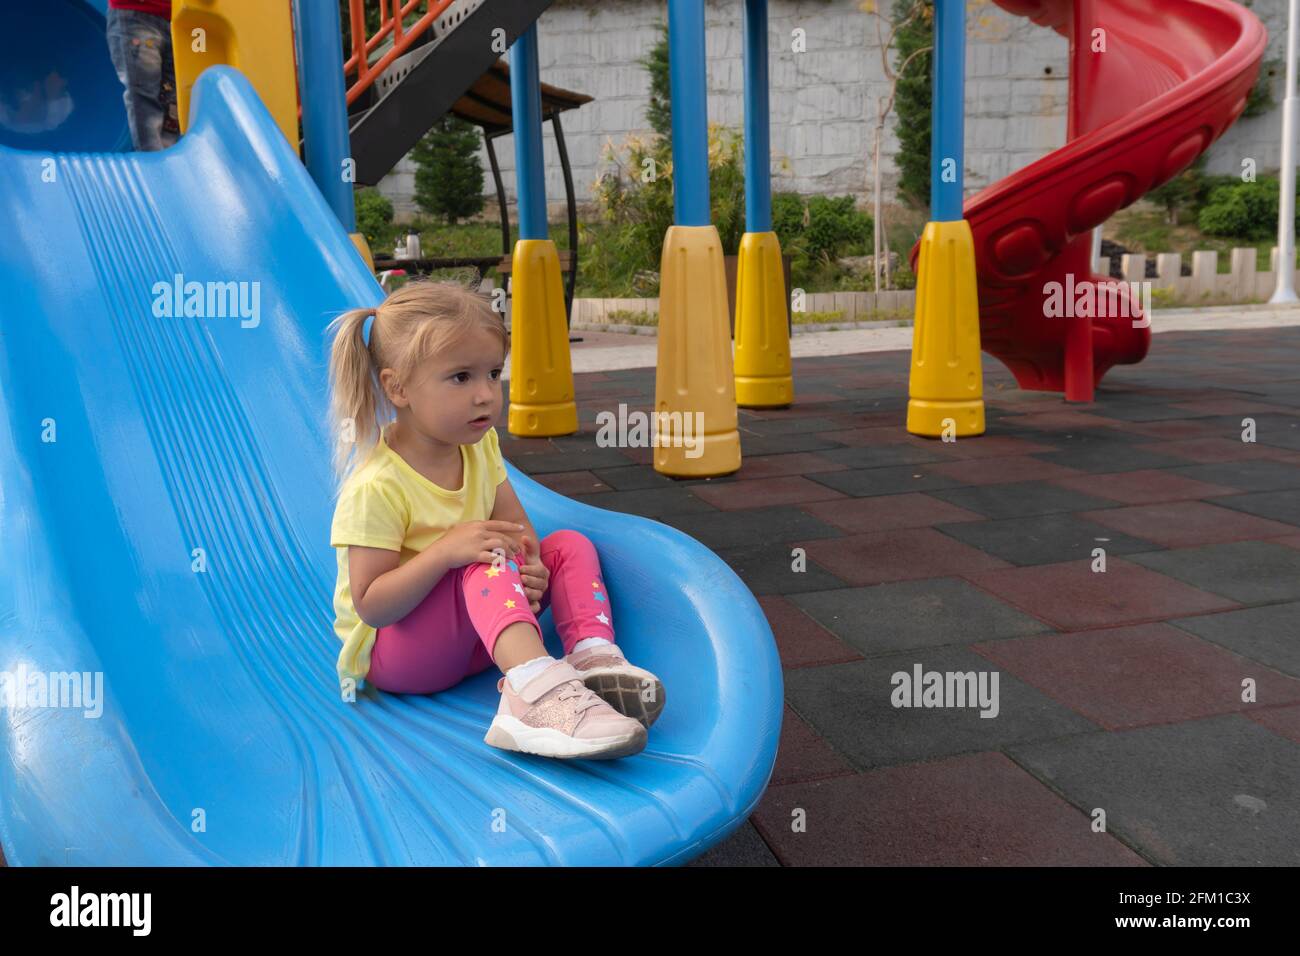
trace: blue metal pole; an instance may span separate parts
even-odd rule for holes
[[[709,189],[707,125],[707,89],[705,67],[705,13],[703,0],[669,0],[668,7],[674,179],[674,211],[676,224],[686,226],[702,226],[711,224]]]
[[[521,239],[548,239],[542,141],[542,120],[536,22],[517,38],[510,51],[510,73],[516,165],[516,183]]]
[[[302,120],[306,165],[310,175],[348,233],[356,232],[353,182],[345,180],[343,164],[350,154],[339,6],[332,2],[323,3],[294,0],[293,7],[299,56],[299,88],[302,99]]]
[[[963,218],[963,190],[962,179],[964,152],[963,130],[964,108],[965,0],[936,0],[935,25],[932,131],[931,208],[931,221],[956,221]],[[943,181],[946,165],[951,181]]]
[[[746,231],[752,233],[771,232],[770,131],[767,0],[744,0],[744,132]]]

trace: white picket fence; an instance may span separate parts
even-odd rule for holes
[[[1155,255],[1157,276],[1150,280],[1153,289],[1170,289],[1175,300],[1183,305],[1248,303],[1268,300],[1276,287],[1278,247],[1272,247],[1268,271],[1260,271],[1257,267],[1257,250],[1253,248],[1234,248],[1231,252],[1228,273],[1218,273],[1218,251],[1198,251],[1192,253],[1191,276],[1181,276],[1182,256],[1174,252]],[[1120,257],[1122,277],[1127,281],[1145,281],[1145,256],[1127,254]],[[1110,261],[1100,256],[1093,265],[1096,272],[1110,274]]]
[[[1169,289],[1169,299],[1156,303],[1185,306],[1239,304],[1267,301],[1275,289],[1278,249],[1273,247],[1268,271],[1257,270],[1257,252],[1255,248],[1236,248],[1231,251],[1229,272],[1218,272],[1218,251],[1197,251],[1192,254],[1191,276],[1181,276],[1182,256],[1176,252],[1155,255],[1157,276],[1150,280],[1152,289]],[[899,291],[811,293],[804,296],[804,311],[810,313],[842,313],[830,321],[842,323],[896,319],[915,308],[915,290]],[[570,323],[580,326],[596,326],[619,322],[619,312],[658,313],[658,298],[574,298]],[[1145,281],[1146,255],[1127,254],[1120,257],[1122,276],[1125,281]],[[1110,275],[1110,260],[1099,256],[1094,263],[1094,272]]]

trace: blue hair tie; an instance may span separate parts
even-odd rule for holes
[[[370,340],[371,328],[376,316],[373,311],[365,320],[362,327],[362,333],[363,341],[368,349],[370,346]]]

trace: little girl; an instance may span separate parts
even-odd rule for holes
[[[507,477],[494,426],[502,408],[501,377],[508,346],[506,325],[485,298],[458,285],[412,281],[389,295],[378,308],[350,310],[331,323],[331,416],[339,437],[334,466],[341,480],[330,536],[338,556],[335,630],[344,644],[338,661],[339,679],[367,680],[384,692],[433,694],[495,664],[505,675],[496,682],[501,702],[484,741],[498,748],[560,758],[611,758],[638,753],[664,704],[664,688],[655,675],[628,662],[614,640],[609,600],[594,545],[577,530],[558,530],[540,540]],[[566,656],[558,661],[546,653],[536,615],[550,605]]]

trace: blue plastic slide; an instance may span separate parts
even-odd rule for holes
[[[173,149],[153,154],[20,151],[0,146],[0,733],[0,846],[10,865],[670,864],[684,862],[730,834],[751,813],[772,772],[781,722],[782,678],[772,634],[755,599],[725,563],[694,540],[660,523],[573,503],[511,468],[510,475],[540,533],[574,527],[595,540],[604,565],[620,644],[664,679],[668,703],[642,754],[614,761],[556,761],[495,750],[482,741],[498,699],[492,670],[439,695],[406,697],[365,690],[350,704],[338,693],[331,603],[336,561],[327,539],[333,505],[326,416],[326,324],[340,309],[379,301],[380,289],[247,81],[235,70],[212,67],[197,82],[191,131]],[[197,316],[177,312],[164,289],[179,282],[227,283]]]

